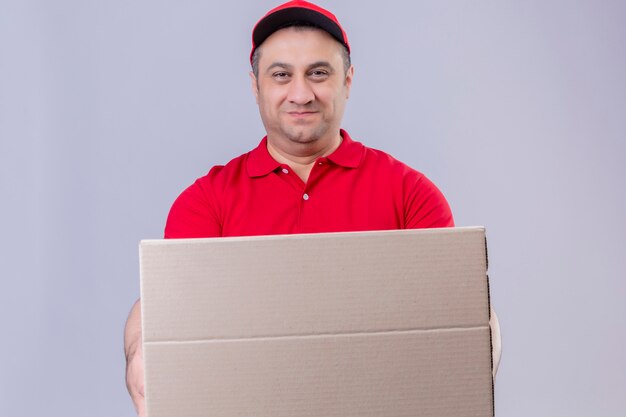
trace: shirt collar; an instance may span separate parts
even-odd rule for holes
[[[358,168],[363,158],[365,148],[362,143],[354,141],[345,130],[341,129],[340,133],[343,139],[339,147],[331,154],[326,157],[337,165],[348,168]]]
[[[364,155],[365,149],[364,145],[351,139],[349,135],[345,130],[341,129],[340,133],[343,139],[342,142],[334,152],[325,158],[340,166],[348,168],[358,168]],[[272,158],[267,149],[267,136],[262,139],[260,143],[256,148],[249,152],[247,162],[247,171],[250,177],[259,177],[264,176],[274,171],[280,167],[280,164]]]
[[[280,167],[280,164],[272,158],[267,149],[267,136],[262,139],[260,143],[256,148],[249,152],[247,160],[247,169],[249,177],[260,177],[266,175]]]

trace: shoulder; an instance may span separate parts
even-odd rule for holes
[[[410,178],[417,181],[424,177],[424,174],[386,152],[375,148],[364,146],[363,168],[367,169],[375,169],[382,173],[384,172],[395,176],[394,179],[403,178]]]
[[[374,148],[365,147],[363,165],[364,171],[372,173],[378,177],[384,178],[388,185],[401,200],[404,208],[405,228],[449,227],[454,225],[453,216],[449,205],[443,193],[426,175],[394,157],[388,153]]]
[[[232,160],[225,165],[213,166],[207,174],[197,179],[176,198],[169,212],[165,229],[165,238],[217,237],[221,235],[221,230],[223,217],[222,202],[224,193],[235,180],[246,174],[246,165],[247,153]]]
[[[214,191],[224,186],[229,182],[235,179],[239,178],[243,175],[247,175],[246,166],[247,166],[246,162],[249,154],[248,152],[233,159],[224,165],[217,165],[212,167],[207,174],[197,179],[191,187],[195,187],[204,192]]]

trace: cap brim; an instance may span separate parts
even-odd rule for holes
[[[262,44],[268,37],[282,26],[295,22],[307,22],[319,27],[330,34],[342,44],[348,47],[347,43],[343,38],[343,33],[341,28],[333,21],[319,12],[304,8],[293,7],[277,11],[266,17],[259,22],[254,29],[253,34],[253,40],[255,48]]]

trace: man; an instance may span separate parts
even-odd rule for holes
[[[165,231],[165,238],[184,238],[373,230],[438,227],[450,227],[454,225],[450,209],[443,195],[426,177],[383,152],[368,148],[352,139],[340,126],[355,71],[350,62],[350,48],[346,34],[335,17],[329,12],[308,2],[297,0],[286,3],[267,13],[253,29],[251,84],[267,134],[256,148],[222,166],[216,166],[182,193],[171,208]],[[139,301],[133,307],[126,326],[127,386],[140,416],[144,414],[140,308]],[[494,366],[499,360],[499,335],[494,330]]]

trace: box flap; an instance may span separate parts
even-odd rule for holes
[[[187,239],[160,241],[142,241],[141,246],[142,303],[143,314],[151,317],[143,323],[144,341],[171,341],[387,331],[396,330],[488,326],[489,312],[484,303],[488,296],[484,228],[458,228],[375,232],[208,239]]]

